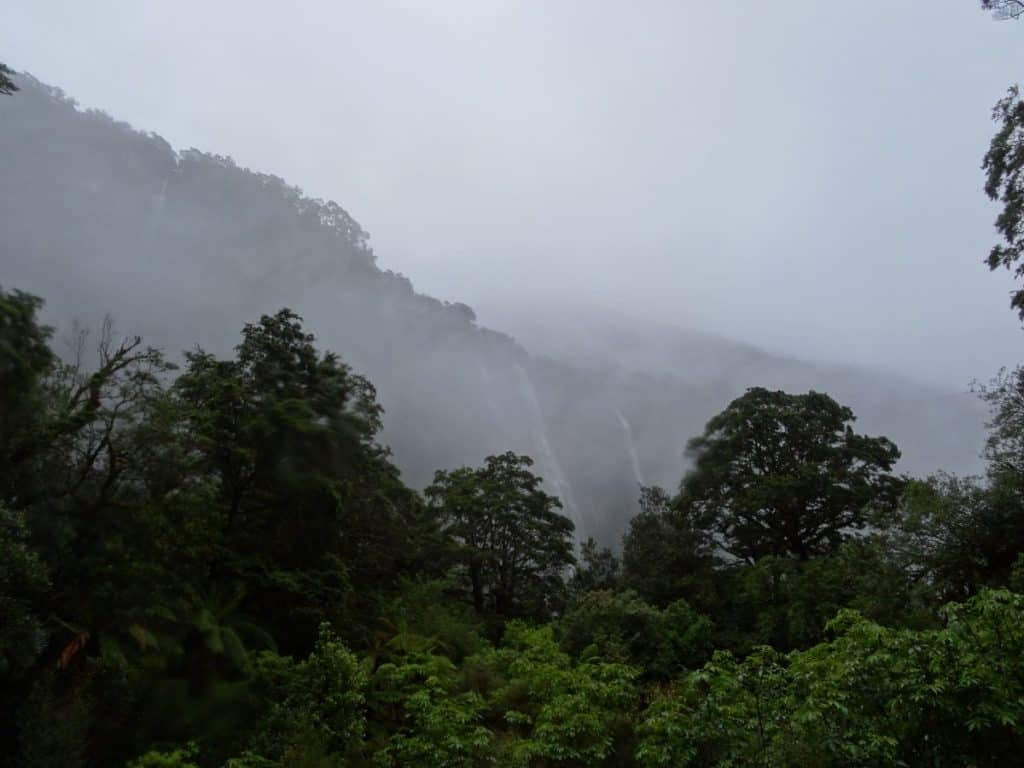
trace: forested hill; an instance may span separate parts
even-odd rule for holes
[[[422,488],[437,468],[479,464],[484,456],[510,450],[529,454],[584,536],[590,533],[614,543],[634,510],[639,483],[674,486],[681,474],[683,446],[719,408],[750,385],[830,391],[855,408],[864,432],[888,434],[904,450],[903,468],[919,474],[941,469],[975,471],[984,413],[969,395],[933,392],[880,375],[788,360],[709,336],[634,328],[587,328],[586,338],[548,323],[543,336],[564,342],[534,357],[507,335],[479,327],[471,308],[416,294],[408,278],[382,268],[359,224],[337,203],[311,199],[281,179],[238,167],[230,158],[193,150],[177,151],[158,135],[143,133],[96,111],[82,111],[58,90],[21,76],[18,97],[0,100],[0,125],[8,149],[0,154],[0,282],[47,298],[46,318],[66,333],[73,318],[95,328],[108,310],[123,333],[138,334],[173,355],[197,342],[217,353],[229,352],[243,323],[286,306],[300,313],[322,342],[374,383],[386,413],[381,440],[390,446],[407,482]]]

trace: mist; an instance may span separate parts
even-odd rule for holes
[[[1014,765],[1024,750],[1024,362],[1024,97],[1012,81],[1024,63],[1024,0],[834,4],[466,0],[162,2],[11,0],[0,18],[0,768],[398,766]]]
[[[370,233],[382,267],[408,275],[424,293],[472,306],[483,323],[514,332],[538,305],[549,313],[611,314],[635,322],[701,329],[792,356],[886,369],[956,391],[1013,361],[1019,323],[1005,308],[1010,279],[980,266],[993,239],[994,210],[982,195],[979,163],[992,130],[987,114],[1024,59],[1015,24],[997,24],[970,4],[790,2],[759,10],[745,4],[648,3],[628,8],[598,3],[304,3],[298,8],[268,3],[89,4],[35,1],[10,4],[0,39],[9,64],[65,89],[86,107],[99,107],[182,148],[194,146],[232,156],[242,165],[281,176],[316,197],[339,200]]]
[[[386,414],[380,440],[391,449],[405,482],[422,489],[436,470],[477,463],[508,449],[528,454],[583,536],[616,544],[635,510],[640,485],[676,486],[687,465],[683,449],[713,414],[750,386],[826,391],[853,408],[865,433],[889,435],[901,448],[903,473],[980,472],[985,411],[967,386],[1015,362],[1019,323],[1008,307],[1011,278],[984,268],[996,212],[981,192],[980,160],[993,128],[987,116],[1020,56],[1012,30],[966,4],[936,14],[872,4],[840,9],[796,2],[758,16],[740,8],[650,3],[631,13],[583,4],[464,4],[255,6],[80,6],[72,3],[16,3],[0,40],[23,91],[0,102],[0,125],[13,147],[0,161],[0,281],[45,297],[47,318],[62,334],[112,313],[119,327],[177,355],[196,345],[228,355],[243,324],[287,305],[300,313],[320,342],[374,382]]]

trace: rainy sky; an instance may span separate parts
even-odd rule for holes
[[[281,176],[314,196],[337,199],[369,231],[381,266],[408,275],[420,291],[473,306],[482,322],[502,328],[534,313],[604,313],[636,322],[701,329],[789,354],[879,367],[956,389],[1023,360],[1022,330],[1009,306],[1010,276],[990,273],[982,262],[994,240],[995,206],[984,199],[980,162],[992,133],[991,106],[1024,72],[1024,22],[996,22],[971,0],[753,3],[562,0],[450,0],[392,1],[8,0],[0,33],[0,60],[173,144],[232,156],[239,164]]]

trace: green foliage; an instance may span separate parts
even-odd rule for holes
[[[666,679],[678,675],[685,669],[701,666],[710,657],[712,628],[711,621],[695,612],[683,601],[677,601],[662,610],[643,602],[634,592],[595,591],[590,593],[559,622],[562,647],[576,657],[594,646],[603,658],[633,665],[651,678]]]
[[[896,502],[902,482],[888,473],[900,455],[895,445],[886,438],[871,438],[854,433],[849,423],[855,420],[852,411],[819,392],[795,395],[752,387],[707,424],[704,434],[688,442],[688,452],[696,464],[683,480],[679,505],[718,534],[722,546],[734,556],[752,563],[767,555],[809,557],[833,552],[850,531],[865,526],[865,507],[887,508]]]
[[[558,512],[561,502],[540,489],[541,478],[531,473],[532,459],[510,453],[487,457],[483,468],[439,471],[425,493],[441,519],[444,529],[458,544],[463,577],[473,605],[478,614],[487,613],[500,618],[550,615],[564,603],[565,589],[562,572],[575,562],[570,538],[575,524]]]
[[[90,359],[83,332],[71,361],[58,363],[36,318],[38,299],[0,292],[0,461],[0,675],[0,764],[22,767],[127,765],[131,768],[335,768],[339,766],[702,766],[1003,765],[1020,755],[1024,693],[1024,596],[984,586],[1022,583],[1020,374],[982,390],[993,409],[988,476],[980,481],[940,476],[908,484],[898,505],[892,502],[902,483],[888,474],[895,446],[851,432],[849,411],[822,395],[791,396],[754,389],[731,405],[694,444],[699,461],[675,500],[657,488],[645,488],[621,557],[588,539],[574,571],[572,528],[523,455],[492,455],[481,468],[438,472],[424,499],[404,486],[376,438],[382,416],[372,386],[332,355],[318,352],[296,315],[286,310],[247,327],[233,359],[192,352],[182,375],[136,337],[117,343],[107,322]],[[849,535],[870,520],[870,534]]]
[[[281,764],[250,752],[246,752],[240,756],[228,759],[223,768],[281,768]]]
[[[363,589],[371,591],[402,573],[404,562],[416,559],[417,500],[400,482],[384,451],[372,442],[381,422],[373,387],[332,355],[317,353],[313,336],[303,331],[300,318],[287,309],[245,327],[235,360],[221,361],[201,351],[189,353],[187,369],[174,386],[188,408],[188,429],[200,454],[201,467],[218,479],[224,511],[223,537],[230,554],[227,565],[236,577],[252,585],[246,608],[259,623],[274,630],[284,649],[307,651],[321,621],[343,622],[344,610]]]
[[[766,557],[753,564],[736,563],[715,573],[717,591],[721,597],[712,614],[716,626],[715,645],[746,653],[758,645],[770,645],[781,651],[807,647],[823,641],[825,624],[842,608],[853,608],[876,620],[887,624],[921,628],[936,625],[934,596],[930,585],[909,578],[904,562],[889,549],[889,539],[878,536],[867,538],[853,538],[843,543],[833,555],[802,561],[791,558]]]
[[[284,767],[325,764],[344,764],[362,751],[366,724],[364,708],[368,680],[360,662],[337,638],[325,623],[320,628],[318,640],[309,658],[299,663],[265,652],[257,663],[257,684],[264,700],[271,703],[252,744],[253,753],[278,762]]]
[[[391,654],[408,649],[411,638],[420,638],[425,648],[436,650],[457,662],[483,649],[485,643],[482,623],[473,610],[458,598],[458,587],[454,579],[419,579],[400,581],[398,594],[381,605],[379,627],[374,646],[379,658],[386,658]]]
[[[151,750],[138,758],[129,762],[126,768],[200,768],[193,760],[198,753],[198,748],[194,743],[168,751],[161,751]]]
[[[1017,726],[1024,714],[1024,596],[988,590],[963,605],[950,605],[945,629],[920,631],[886,629],[851,611],[842,611],[829,627],[837,635],[833,641],[784,657],[764,648],[741,661],[721,652],[704,669],[690,674],[651,705],[640,728],[642,739],[638,752],[642,764],[698,766],[1003,765],[1014,762],[1024,742]]]
[[[986,261],[991,271],[1002,267],[1013,269],[1018,278],[1024,276],[1024,265],[1018,264],[1024,247],[1024,181],[1022,174],[1024,163],[1024,102],[1020,97],[1020,88],[1015,85],[1009,89],[1006,96],[993,107],[992,117],[998,128],[985,155],[982,167],[986,172],[985,192],[991,200],[998,201],[1003,207],[994,224],[1004,241],[992,248]],[[1024,319],[1024,290],[1017,290],[1012,295],[1011,306]]]
[[[627,744],[630,718],[638,703],[635,668],[622,664],[606,662],[595,656],[582,658],[575,662],[557,646],[551,627],[532,628],[518,622],[508,624],[502,648],[495,652],[494,662],[506,682],[493,693],[505,723],[511,727],[514,738],[505,745],[505,756],[511,766],[555,765],[578,766],[602,765],[616,757]]]
[[[38,323],[37,315],[43,303],[39,298],[17,290],[7,292],[0,286],[0,470],[0,499],[15,503],[24,495],[23,480],[24,465],[32,458],[38,444],[35,434],[39,426],[39,410],[42,404],[42,382],[53,366],[55,358],[48,345],[53,329]],[[3,70],[0,64],[0,92],[3,88]]]
[[[659,487],[642,488],[640,503],[641,510],[631,521],[623,542],[623,582],[646,600],[662,607],[680,598],[703,608],[714,605],[717,601],[713,585],[714,543],[711,537],[691,515],[689,508],[675,508],[668,494]]]
[[[382,766],[422,765],[428,768],[437,768],[478,765],[485,762],[491,742],[491,733],[482,723],[486,707],[483,697],[474,691],[460,692],[457,687],[456,668],[447,658],[415,652],[404,661],[382,665],[374,674],[371,706],[378,715],[378,720],[387,723],[391,732],[384,745],[375,756],[376,764]]]
[[[781,722],[777,712],[786,693],[785,671],[776,654],[766,647],[740,662],[726,652],[718,652],[704,668],[689,675],[657,699],[648,710],[640,727],[641,741],[637,751],[641,764],[648,766],[716,766],[773,765],[770,750],[779,738]]]
[[[974,479],[961,479],[942,473],[923,481],[914,481],[908,485],[896,514],[884,530],[887,547],[896,554],[908,572],[920,576],[927,575],[938,602],[966,599],[994,576],[1000,581],[1007,577],[1020,541],[1020,537],[1008,536],[1015,521],[1005,519],[990,490]]]
[[[37,553],[30,548],[28,541],[29,533],[23,514],[6,508],[0,501],[0,680],[21,675],[35,660],[47,640],[43,623],[33,605],[48,591],[50,584],[48,573]]]
[[[984,479],[937,476],[908,483],[890,473],[900,453],[889,440],[855,434],[852,411],[823,394],[792,395],[755,388],[730,403],[688,447],[694,463],[675,498],[658,488],[645,488],[619,557],[589,538],[574,569],[573,528],[524,455],[490,455],[482,467],[439,471],[423,496],[405,486],[378,438],[384,416],[372,385],[330,352],[321,352],[297,315],[286,308],[245,327],[234,355],[222,359],[198,349],[186,354],[183,374],[135,336],[117,340],[108,319],[91,349],[87,331],[59,360],[34,295],[0,289],[0,694],[0,765],[21,768],[300,768],[449,766],[997,766],[1018,764],[1024,751],[1024,595],[991,587],[1024,588],[1024,368],[1004,373],[978,391],[992,409]],[[255,234],[243,244],[262,263],[235,270],[240,278],[270,285],[289,265],[262,243],[288,219],[297,228],[272,242],[284,251],[315,232],[318,275],[344,268],[346,277],[378,279],[364,232],[335,204],[306,199],[274,178],[241,173],[229,160],[161,149],[126,161],[152,166],[170,198],[197,179],[216,197],[236,183],[248,191]],[[984,161],[987,195],[1003,204],[988,264],[1024,274],[1024,103],[1015,87],[994,109],[999,128]],[[16,91],[11,70],[0,64],[0,94]],[[458,328],[472,327],[472,314],[453,306]],[[1024,289],[1011,302],[1024,319]]]

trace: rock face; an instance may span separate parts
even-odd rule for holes
[[[172,354],[196,344],[226,355],[244,323],[286,305],[300,313],[321,342],[374,382],[385,410],[383,441],[391,447],[408,483],[426,485],[435,469],[480,463],[487,454],[510,450],[528,453],[583,535],[615,544],[634,511],[640,483],[675,486],[684,470],[683,446],[717,410],[749,386],[825,390],[857,412],[861,431],[886,434],[904,450],[903,470],[919,474],[942,468],[963,472],[977,471],[984,413],[969,395],[938,392],[875,373],[774,357],[754,348],[694,332],[628,327],[593,317],[576,329],[559,317],[521,328],[520,340],[534,339],[532,355],[510,336],[478,326],[473,310],[416,293],[407,278],[381,268],[361,227],[336,203],[310,199],[278,178],[239,168],[228,158],[192,150],[178,152],[157,135],[142,133],[99,112],[82,112],[59,91],[22,76],[18,95],[0,100],[0,283],[45,297],[49,322],[66,330],[73,319],[94,327],[109,312],[123,332],[138,334]]]

